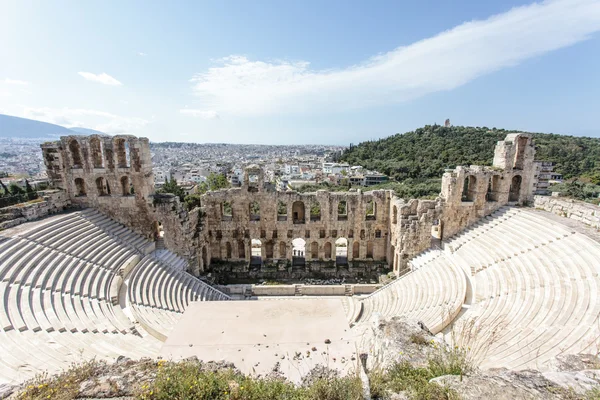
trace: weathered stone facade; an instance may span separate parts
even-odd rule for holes
[[[97,209],[138,232],[148,236],[152,234],[154,219],[146,200],[154,193],[154,185],[151,158],[148,139],[125,135],[111,136],[94,135],[90,136],[66,136],[55,142],[45,143],[41,146],[49,178],[54,187],[64,189],[74,207],[92,207]]]
[[[571,199],[557,197],[543,196],[534,196],[533,207],[541,209],[551,212],[557,215],[575,220],[583,223],[600,231],[600,207],[592,204]]]
[[[32,202],[28,204],[23,204],[1,208],[0,211],[0,229],[7,229],[22,223],[38,219],[63,211],[70,206],[70,201],[66,193],[61,190],[48,190],[39,192],[41,197],[41,201]]]
[[[190,261],[190,271],[196,275],[210,270],[240,278],[244,276],[258,279],[301,278],[312,274],[327,277],[368,277],[389,268],[399,274],[407,268],[408,260],[420,252],[455,234],[484,216],[507,204],[527,204],[533,200],[535,147],[529,134],[509,134],[504,140],[497,143],[492,167],[473,166],[457,168],[444,174],[440,196],[434,200],[400,199],[390,190],[336,192],[318,191],[314,193],[278,192],[264,182],[263,171],[257,165],[246,168],[242,187],[209,192],[202,196],[200,208],[188,211],[175,195],[155,195],[148,139],[129,136],[67,136],[58,141],[41,145],[49,177],[55,187],[63,189],[72,206],[93,207],[148,237],[156,237],[162,228],[166,247]]]

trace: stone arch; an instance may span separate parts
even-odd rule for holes
[[[311,244],[311,259],[316,260],[320,259],[319,258],[319,246],[317,242],[315,241],[314,240]]]
[[[311,204],[310,211],[310,220],[314,222],[319,221],[320,221],[321,217],[321,208],[320,203],[315,201]]]
[[[230,242],[226,242],[226,259],[231,259],[232,257],[232,247]]]
[[[117,138],[115,141],[115,146],[117,157],[117,168],[128,168],[130,165],[130,152],[129,143],[126,139],[122,138]]]
[[[372,259],[373,257],[373,253],[374,245],[373,241],[368,241],[367,244],[367,251],[366,258],[368,258]]]
[[[240,240],[238,240],[238,256],[240,259],[244,259],[246,258],[245,245],[244,241]]]
[[[511,181],[509,196],[509,201],[514,202],[519,201],[520,194],[521,190],[522,179],[521,175],[514,175]]]
[[[103,147],[101,142],[98,137],[92,137],[90,140],[90,147],[92,160],[92,164],[94,168],[103,168],[104,166]]]
[[[80,146],[79,143],[76,139],[71,139],[69,143],[69,150],[71,155],[72,161],[72,168],[83,168],[83,166]]]
[[[253,265],[262,265],[262,244],[261,240],[257,239],[251,239],[251,260],[250,264]]]
[[[348,265],[348,240],[343,237],[339,237],[335,242],[335,249],[336,265]]]
[[[292,210],[293,222],[296,224],[301,224],[305,223],[305,206],[303,202],[301,201],[295,201],[292,205]]]
[[[282,241],[279,244],[279,258],[282,259],[286,259],[287,257],[287,246],[286,242]]]
[[[280,221],[287,221],[287,206],[283,201],[279,200],[277,204],[277,220]]]
[[[274,245],[272,241],[270,240],[265,243],[265,257],[268,259],[273,259],[274,257]]]
[[[493,175],[490,179],[488,183],[488,188],[486,194],[486,201],[491,202],[493,202],[498,201],[498,197],[500,182],[500,176],[498,175]]]
[[[397,224],[397,220],[398,210],[396,205],[393,206],[392,222],[393,224]]]
[[[75,196],[78,197],[83,197],[87,196],[86,189],[85,181],[81,178],[76,178],[74,182],[76,191]]]
[[[249,215],[250,221],[259,221],[260,219],[260,205],[258,201],[251,201],[249,205]]]
[[[337,210],[338,220],[341,220],[339,221],[347,220],[348,214],[347,206],[347,202],[344,200],[339,200]]]
[[[324,247],[324,259],[328,260],[332,258],[332,246],[330,242],[325,242]]]
[[[128,176],[124,176],[120,179],[122,195],[124,196],[128,196],[131,194],[132,190],[132,188]]]
[[[365,215],[365,219],[368,220],[375,220],[376,218],[376,204],[374,200],[369,200],[366,204]]]
[[[160,221],[154,221],[152,225],[152,229],[154,238],[155,241],[161,238],[164,238],[164,232],[162,224]]]
[[[360,244],[358,241],[354,241],[353,245],[352,256],[353,259],[359,259],[360,257]]]
[[[224,201],[221,205],[221,216],[223,221],[228,221],[232,220],[232,207],[231,202],[227,201]]]
[[[296,238],[292,240],[292,266],[304,266],[305,264],[306,241],[302,238]]]
[[[208,266],[208,262],[207,251],[206,246],[203,246],[202,249],[202,256],[201,254],[203,266],[204,267]]]
[[[110,195],[110,188],[105,178],[103,177],[98,177],[96,180],[96,185],[99,197],[100,196],[106,196]]]
[[[473,175],[468,175],[464,180],[462,196],[461,200],[466,202],[470,202],[474,201],[475,196],[476,192],[477,178]]]

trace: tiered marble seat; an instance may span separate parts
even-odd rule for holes
[[[598,292],[600,285],[598,262],[600,258],[600,244],[584,235],[545,217],[543,213],[521,209],[508,209],[483,221],[469,231],[446,242],[446,255],[454,264],[463,266],[466,271],[473,272],[474,302],[470,309],[457,319],[456,326],[465,321],[474,321],[487,332],[496,331],[492,339],[488,336],[476,339],[483,342],[476,345],[484,351],[479,355],[483,361],[482,367],[505,367],[513,369],[535,368],[545,370],[556,355],[597,351],[598,341],[600,337],[600,296]]]
[[[115,296],[113,280],[117,279],[121,266],[134,255],[140,256],[137,246],[146,246],[148,241],[96,211],[86,210],[19,226],[17,230],[3,231],[0,241],[0,288],[2,295],[0,314],[0,383],[26,379],[41,371],[57,372],[71,363],[87,358],[112,359],[122,355],[130,357],[157,356],[161,343],[153,337],[144,337],[135,329],[134,324],[112,300]]]
[[[459,312],[464,302],[467,288],[466,276],[462,270],[448,261],[441,250],[430,250],[429,260],[417,269],[399,278],[391,284],[385,286],[362,300],[362,312],[359,321],[364,322],[370,320],[375,313],[387,318],[401,316],[422,321],[430,331],[436,333],[442,330]]]
[[[128,289],[128,301],[134,315],[146,330],[161,340],[165,340],[174,325],[191,301],[202,301],[229,300],[228,296],[177,267],[156,259],[152,254],[142,260],[132,271],[127,281]]]
[[[176,269],[181,270],[186,270],[188,266],[187,262],[182,258],[178,256],[174,253],[168,250],[160,249],[162,250],[157,250],[151,253],[153,257],[162,262],[170,265]]]

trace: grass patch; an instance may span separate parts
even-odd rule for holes
[[[19,399],[34,400],[48,399],[65,400],[69,400],[77,398],[80,383],[92,378],[96,376],[106,369],[106,364],[94,360],[81,363],[72,364],[70,368],[59,374],[54,376],[49,376],[45,373],[40,374],[24,384],[24,390],[19,394]]]
[[[246,376],[232,369],[209,371],[202,370],[199,362],[184,362],[175,363],[164,362],[159,364],[159,370],[155,381],[151,384],[142,386],[137,396],[138,400],[166,400],[170,399],[191,400],[314,400],[357,400],[362,399],[362,386],[360,380],[356,377],[331,378],[315,379],[308,387],[297,387],[293,384],[285,380],[273,378],[254,378]]]

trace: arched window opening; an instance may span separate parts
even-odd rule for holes
[[[99,197],[100,196],[106,196],[110,195],[110,190],[109,186],[107,182],[104,177],[100,177],[96,179],[96,185]]]
[[[292,266],[305,266],[305,253],[306,241],[301,238],[297,238],[292,240]]]
[[[247,258],[246,257],[245,250],[245,245],[244,241],[240,240],[238,242],[238,258],[243,259]]]
[[[359,259],[360,257],[360,246],[359,242],[355,241],[353,244],[353,246],[352,255],[353,259]]]
[[[231,259],[232,257],[232,247],[230,242],[226,242],[226,259]]]
[[[321,208],[319,203],[317,202],[316,202],[311,205],[310,210],[310,220],[313,222],[320,221],[321,217]]]
[[[476,193],[476,185],[477,181],[475,176],[471,175],[470,175],[465,178],[463,186],[463,189],[461,201],[466,202],[470,202],[474,201]]]
[[[324,245],[324,259],[329,260],[332,258],[332,246],[330,242],[326,242]]]
[[[281,241],[279,245],[279,258],[282,259],[286,259],[287,257],[287,246],[286,242],[282,241]]]
[[[258,202],[254,201],[250,203],[249,207],[249,211],[250,221],[259,221],[260,219],[260,206]]]
[[[232,207],[231,202],[226,201],[221,204],[221,207],[222,221],[231,221],[232,219]]]
[[[346,221],[348,216],[347,213],[347,202],[344,200],[338,202],[338,208],[337,212],[338,216],[338,221]]]
[[[348,240],[345,238],[338,238],[335,242],[336,265],[348,265]]]
[[[397,224],[397,217],[398,213],[397,206],[394,205],[393,208],[392,222],[393,224]]]
[[[267,241],[265,245],[265,257],[268,259],[273,259],[274,257],[274,246],[272,241]]]
[[[287,205],[282,201],[278,201],[277,212],[277,220],[280,221],[287,221]]]
[[[69,150],[71,155],[72,161],[72,168],[78,169],[83,167],[82,159],[81,155],[80,146],[77,140],[76,139],[72,139],[69,143]]]
[[[293,223],[296,224],[304,224],[305,222],[305,207],[303,202],[301,201],[297,201],[292,204],[292,209]]]
[[[367,244],[367,251],[366,258],[368,258],[372,259],[373,257],[373,251],[374,245],[372,241],[368,241]]]
[[[509,201],[514,202],[520,201],[519,200],[520,194],[522,181],[522,177],[520,175],[516,175],[512,178],[511,183],[509,197]]]
[[[104,168],[104,164],[103,149],[102,142],[96,137],[92,137],[90,140],[90,147],[92,159],[92,163],[94,168]]]
[[[123,176],[120,181],[121,185],[122,195],[124,196],[128,196],[132,194],[133,194],[133,187],[128,177],[127,176]]]
[[[318,260],[319,258],[319,246],[317,242],[316,241],[311,243],[311,259],[314,260]]]
[[[250,265],[253,266],[261,266],[262,264],[262,242],[258,239],[252,239],[251,242],[251,258]]]
[[[76,178],[75,181],[75,190],[76,188],[75,195],[77,197],[83,197],[87,196],[85,182],[82,178]]]
[[[116,151],[117,157],[117,164],[118,168],[128,168],[130,165],[130,151],[129,144],[127,140],[120,138],[122,139],[116,139],[115,144]]]
[[[376,218],[376,203],[372,200],[371,200],[367,202],[366,207],[366,214],[365,216],[366,220],[375,220]]]

